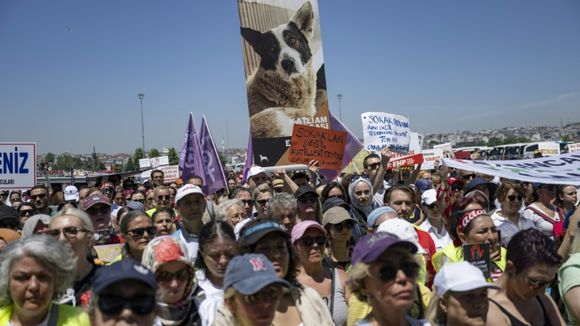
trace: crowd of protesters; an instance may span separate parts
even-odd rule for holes
[[[249,169],[246,180],[231,170],[228,174],[227,187],[214,194],[204,193],[203,179],[195,175],[165,184],[163,171],[153,170],[150,179],[140,184],[131,178],[112,177],[93,185],[68,185],[60,192],[40,184],[26,191],[0,191],[0,325],[316,325],[560,325],[580,323],[580,215],[577,186],[519,182],[436,165],[433,170],[385,169],[393,153],[385,148],[380,154],[370,153],[364,160],[362,174],[343,174],[333,181],[323,179],[314,160],[305,171],[266,170],[256,165]],[[478,265],[464,252],[475,245],[483,249]]]

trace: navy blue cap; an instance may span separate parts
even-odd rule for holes
[[[433,188],[433,185],[431,180],[427,179],[420,179],[416,181],[415,186],[419,189],[421,193],[425,192],[425,191]]]
[[[316,189],[311,186],[306,184],[299,187],[297,191],[295,192],[294,197],[297,199],[307,194],[311,193],[315,195],[317,197],[319,197],[316,191]]]
[[[325,200],[322,206],[322,213],[324,213],[329,209],[335,207],[341,207],[348,211],[350,211],[350,205],[347,204],[342,198],[336,197],[332,197]]]
[[[156,282],[155,275],[148,269],[140,264],[135,263],[132,259],[124,259],[120,261],[107,266],[104,266],[97,269],[93,281],[93,291],[95,294],[99,294],[108,287],[114,284],[125,281],[130,281],[132,280],[141,282],[155,291],[156,287]]]
[[[465,194],[466,194],[473,190],[478,186],[483,185],[487,187],[489,191],[489,200],[493,200],[497,187],[498,186],[494,183],[488,181],[479,176],[477,176],[467,184],[464,186],[463,190]]]
[[[412,242],[401,240],[395,235],[385,232],[376,232],[363,236],[355,245],[352,255],[352,265],[359,263],[371,264],[378,258],[388,249],[395,246],[398,246],[406,249],[413,254],[417,252],[418,250],[417,246]]]
[[[290,284],[285,280],[278,277],[272,264],[263,254],[247,254],[234,257],[229,263],[227,267],[224,279],[224,290],[232,287],[240,293],[244,295],[251,295],[270,285],[277,284],[286,287],[290,287]]]

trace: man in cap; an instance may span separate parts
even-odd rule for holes
[[[86,197],[81,204],[81,209],[87,213],[91,219],[95,231],[97,245],[105,244],[120,243],[121,241],[117,233],[111,225],[111,204],[108,197],[96,192]]]
[[[93,295],[89,313],[92,326],[125,325],[152,326],[156,316],[156,284],[155,275],[145,267],[130,259],[126,259],[108,266],[101,267],[96,271],[93,282]]]
[[[248,180],[248,183],[252,192],[258,186],[264,183],[268,183],[269,182],[269,178],[264,168],[259,166],[254,166],[249,169],[247,176]]]
[[[297,201],[297,212],[299,217],[301,221],[308,220],[313,220],[320,221],[318,203],[318,198],[319,196],[316,191],[312,186],[308,185],[302,185],[298,189],[294,194]]]
[[[77,187],[73,185],[70,185],[65,187],[64,192],[64,198],[66,202],[73,203],[77,205],[79,201],[79,192]]]
[[[186,183],[184,186],[178,189],[176,196],[176,209],[179,213],[181,226],[172,236],[178,239],[187,245],[190,258],[193,263],[197,257],[198,247],[198,238],[199,232],[203,224],[202,218],[206,208],[206,201],[205,196],[200,187]]]
[[[437,191],[434,189],[430,189],[422,193],[421,198],[421,205],[426,218],[424,222],[420,226],[421,229],[428,232],[435,244],[437,251],[452,243],[452,240],[444,225],[442,214],[437,198]]]

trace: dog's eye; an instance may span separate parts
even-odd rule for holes
[[[290,37],[288,41],[290,44],[290,45],[294,45],[296,42],[296,38],[292,37]]]

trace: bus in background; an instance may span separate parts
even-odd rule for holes
[[[487,154],[487,158],[491,160],[510,160],[521,159],[523,158],[524,150],[528,143],[516,143],[514,144],[510,144],[500,145],[496,146],[489,150]]]
[[[549,156],[560,155],[561,152],[560,147],[560,142],[556,141],[546,141],[542,142],[530,143],[524,148],[523,158],[526,159],[534,158],[539,153],[544,157]]]

